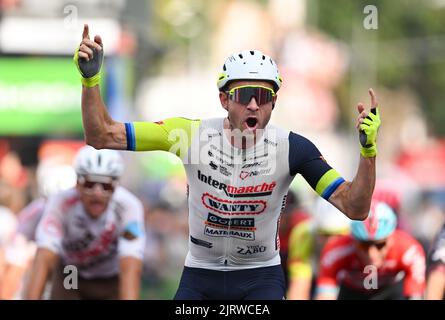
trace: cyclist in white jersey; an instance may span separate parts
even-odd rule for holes
[[[5,259],[6,263],[4,280],[0,289],[0,299],[4,299],[21,298],[23,284],[28,276],[27,272],[30,268],[36,251],[35,237],[37,226],[43,214],[48,197],[61,191],[75,186],[77,177],[74,169],[71,165],[46,162],[41,162],[37,168],[36,177],[38,189],[40,197],[32,201],[18,213],[18,223],[11,241],[7,243],[5,251]]]
[[[268,124],[277,100],[277,93],[282,83],[276,63],[268,56],[256,50],[243,51],[227,58],[217,82],[220,104],[229,113],[226,118],[195,120],[172,118],[153,123],[149,122],[120,123],[111,119],[101,98],[99,87],[100,71],[103,58],[103,49],[100,35],[90,40],[88,25],[84,25],[82,41],[74,56],[74,60],[82,77],[82,113],[86,142],[94,147],[137,151],[164,150],[176,154],[184,163],[188,181],[189,227],[190,232],[189,249],[176,299],[282,299],[284,295],[284,279],[280,264],[278,231],[280,215],[289,186],[296,174],[300,173],[319,195],[323,197],[352,219],[362,220],[367,217],[375,181],[376,138],[380,120],[375,94],[370,89],[372,112],[367,113],[362,103],[358,105],[357,127],[361,133],[360,164],[353,182],[345,181],[340,174],[329,166],[312,142],[297,134]]]
[[[27,299],[40,299],[45,284],[51,272],[53,273],[51,299],[137,299],[139,295],[139,287],[145,238],[142,203],[132,193],[117,184],[123,170],[123,162],[119,154],[113,150],[96,150],[89,146],[85,146],[76,154],[75,167],[77,178],[77,186],[52,196],[45,207],[45,211],[37,229],[36,240],[38,248],[26,294]]]

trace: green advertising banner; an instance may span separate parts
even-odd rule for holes
[[[82,130],[81,109],[80,105],[81,99],[81,87],[79,75],[74,64],[70,58],[39,58],[16,57],[12,58],[0,58],[0,135],[65,135],[80,134]]]

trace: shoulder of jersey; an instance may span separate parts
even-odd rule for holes
[[[287,129],[283,128],[271,123],[269,123],[266,127],[267,130],[275,130],[277,133],[277,137],[282,138],[287,138],[289,135],[291,131]]]
[[[133,193],[124,187],[120,186],[118,186],[114,192],[113,195],[113,199],[120,201],[123,201],[123,203],[130,202],[135,203],[133,204],[138,204],[142,205],[142,203],[140,199]]]
[[[212,128],[217,129],[222,128],[222,125],[225,118],[221,117],[215,117],[213,118],[206,118],[201,120],[200,125],[201,128]]]
[[[24,223],[30,219],[37,216],[38,215],[44,211],[45,205],[47,200],[43,197],[34,200],[30,203],[18,213],[17,218],[18,216],[19,223]]]

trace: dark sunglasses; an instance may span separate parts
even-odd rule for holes
[[[82,185],[84,188],[89,189],[93,189],[96,184],[102,185],[101,186],[104,191],[114,191],[114,187],[115,188],[113,183],[107,183],[91,181],[85,181]]]
[[[93,189],[96,184],[100,185],[103,191],[108,192],[113,192],[116,186],[116,182],[112,180],[108,182],[102,182],[91,180],[89,180],[84,177],[80,177],[78,181],[81,186],[89,191]]]
[[[241,87],[236,87],[226,92],[231,100],[244,105],[248,105],[253,97],[254,97],[258,105],[263,105],[273,101],[273,97],[276,95],[273,89],[261,86],[239,86]]]
[[[381,241],[377,242],[373,241],[360,241],[358,242],[361,249],[362,248],[363,250],[367,250],[371,247],[375,247],[379,250],[383,249],[387,244],[387,243],[386,239],[385,241]]]

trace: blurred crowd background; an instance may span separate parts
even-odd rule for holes
[[[427,249],[444,222],[445,196],[445,22],[445,0],[358,1],[354,0],[322,1],[318,0],[101,0],[0,0],[0,204],[16,214],[32,200],[39,196],[39,186],[46,178],[37,176],[37,169],[44,165],[70,164],[77,149],[84,144],[80,108],[81,83],[71,55],[80,42],[83,24],[88,22],[91,35],[101,34],[104,44],[105,55],[102,91],[112,116],[119,121],[156,121],[175,116],[198,118],[226,116],[217,97],[216,79],[225,58],[236,51],[253,48],[263,51],[277,61],[284,82],[271,122],[310,138],[318,147],[327,161],[347,179],[353,179],[359,158],[359,144],[355,123],[358,101],[369,105],[368,88],[373,87],[380,101],[383,124],[379,132],[378,185],[394,191],[401,203],[400,215],[404,225]],[[180,160],[164,152],[138,153],[123,152],[127,167],[121,183],[139,196],[145,205],[147,236],[142,295],[146,299],[171,299],[177,288],[187,249],[187,219],[185,175]],[[293,182],[292,189],[301,200],[300,209],[311,213],[316,194],[300,176]],[[374,5],[378,13],[369,28],[367,5]],[[5,241],[7,231],[0,227],[0,240]],[[291,215],[293,211],[288,209],[284,214]]]

